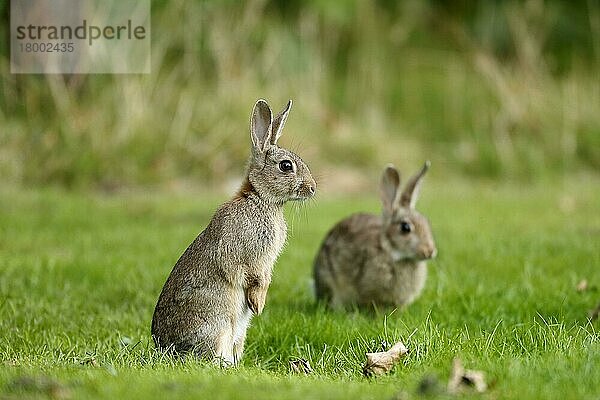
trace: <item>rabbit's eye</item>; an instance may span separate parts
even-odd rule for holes
[[[406,221],[402,221],[400,224],[400,230],[402,234],[406,234],[410,233],[412,229],[411,225],[407,222]]]
[[[283,172],[288,172],[293,171],[293,165],[291,161],[289,160],[284,160],[279,163],[279,169]]]

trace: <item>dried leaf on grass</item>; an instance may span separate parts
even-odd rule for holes
[[[291,371],[294,373],[298,373],[309,374],[313,372],[313,371],[308,361],[308,360],[301,358],[294,358],[289,361]]]
[[[363,373],[365,376],[382,375],[390,371],[393,367],[404,355],[408,353],[408,350],[402,342],[398,342],[391,347],[387,352],[366,353],[367,362],[363,368]]]
[[[476,392],[482,393],[486,391],[488,387],[485,378],[485,374],[481,371],[464,369],[461,360],[456,357],[453,362],[453,369],[448,384],[448,392],[453,393],[458,393],[467,388],[474,388]]]
[[[587,279],[582,279],[582,280],[578,282],[575,288],[577,292],[581,293],[590,292],[595,292],[599,289],[598,288],[595,284],[590,284]]]
[[[588,282],[586,279],[582,279],[576,286],[576,290],[579,292],[583,292],[587,291],[589,287]]]
[[[95,357],[87,357],[83,359],[80,362],[81,365],[86,365],[94,367],[99,367],[99,365]]]

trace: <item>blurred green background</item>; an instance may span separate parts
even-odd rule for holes
[[[70,187],[115,188],[132,185],[210,185],[215,188],[238,179],[249,149],[248,122],[252,105],[259,96],[267,99],[278,111],[290,97],[295,102],[281,143],[298,151],[309,163],[326,187],[348,190],[371,185],[384,164],[391,162],[412,171],[425,159],[431,159],[437,176],[462,175],[481,178],[531,180],[546,176],[600,170],[600,3],[594,0],[580,1],[357,1],[294,0],[210,1],[156,0],[152,2],[152,73],[148,75],[10,75],[8,23],[0,25],[0,140],[0,180],[26,185],[50,184]],[[0,0],[2,20],[9,21],[9,1]]]

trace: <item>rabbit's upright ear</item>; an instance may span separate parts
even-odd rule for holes
[[[392,217],[398,209],[398,203],[400,180],[400,175],[394,166],[388,165],[384,171],[380,186],[380,194],[383,206],[383,213],[385,221],[390,221]]]
[[[272,112],[269,106],[265,100],[259,99],[254,106],[251,119],[251,137],[253,148],[253,150],[258,151],[260,153],[264,152],[271,141],[272,131]]]
[[[401,206],[407,208],[414,209],[419,194],[419,190],[421,185],[422,179],[428,170],[430,166],[430,161],[426,161],[420,171],[409,180],[404,189],[401,196],[400,202]]]
[[[287,119],[288,115],[292,105],[292,100],[289,100],[287,104],[284,108],[273,120],[272,128],[271,143],[273,145],[275,145],[282,133],[283,128]]]

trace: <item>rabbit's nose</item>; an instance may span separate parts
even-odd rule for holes
[[[420,248],[420,252],[421,254],[424,259],[430,259],[435,258],[437,254],[437,251],[436,247],[430,246],[424,246]]]
[[[431,258],[435,258],[437,255],[437,248],[434,247],[431,252],[430,257]]]

